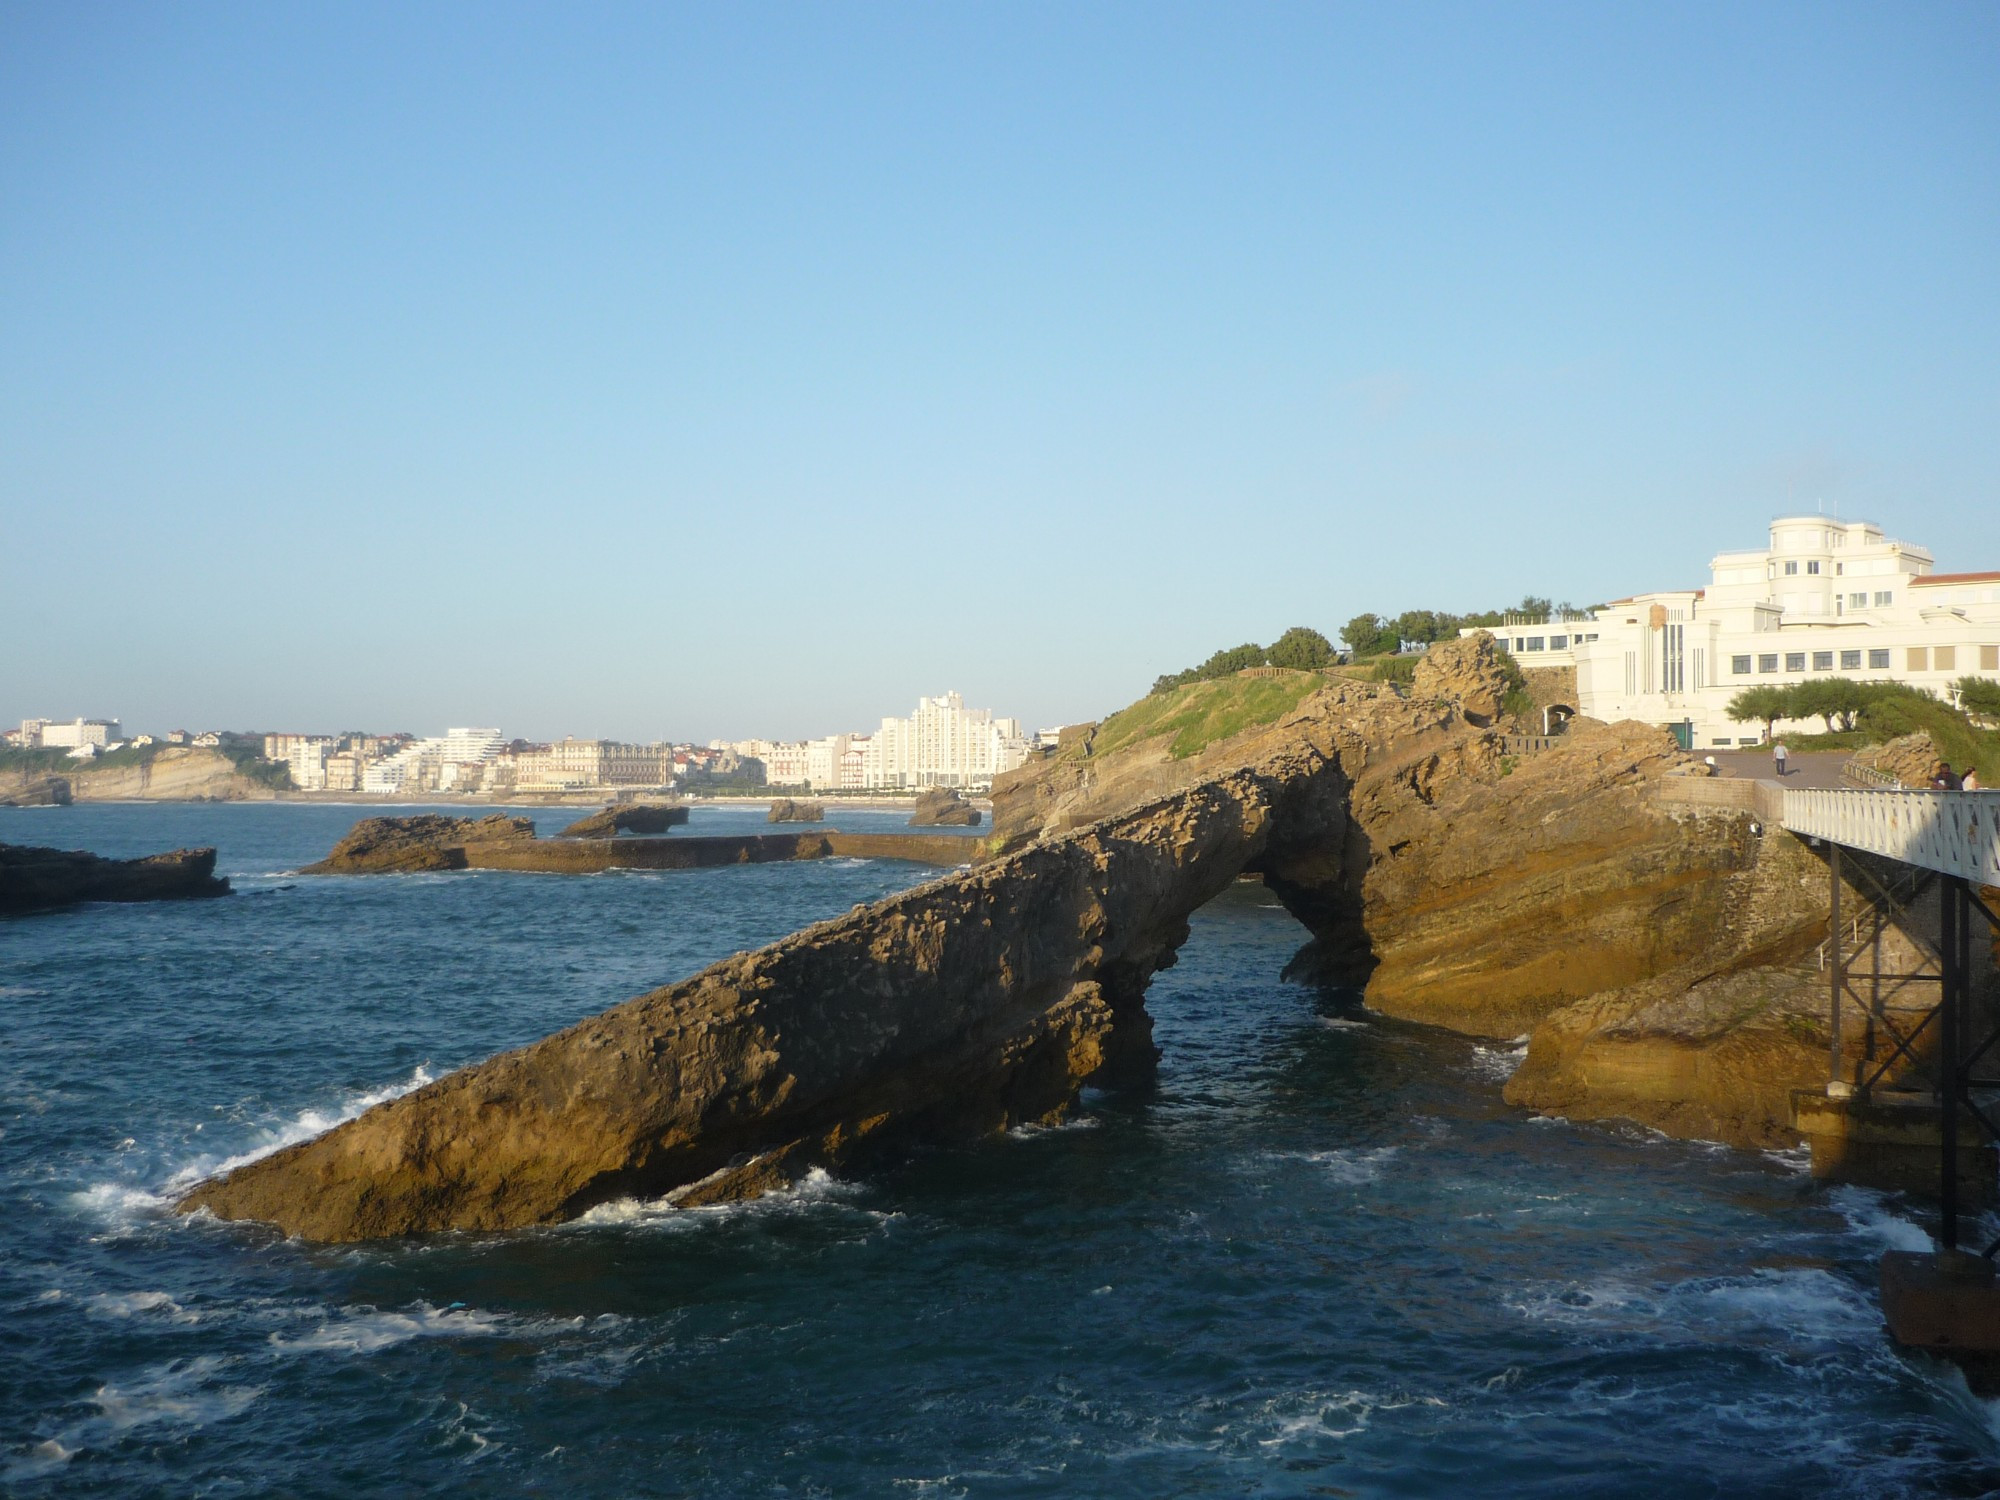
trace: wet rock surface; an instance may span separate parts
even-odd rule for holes
[[[108,859],[82,851],[0,844],[0,912],[15,913],[44,910],[91,901],[128,902],[214,897],[229,893],[228,879],[214,876],[215,848],[187,849],[133,859]]]
[[[816,823],[824,821],[824,806],[817,802],[788,799],[780,799],[772,802],[767,815],[767,821],[773,823]]]

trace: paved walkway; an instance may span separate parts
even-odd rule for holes
[[[1788,757],[1788,771],[1781,784],[1787,788],[1839,788],[1844,786],[1839,772],[1851,753],[1840,751],[1795,752]],[[1712,753],[1719,767],[1733,776],[1756,779],[1771,779],[1775,778],[1774,761],[1768,749],[1705,752]]]

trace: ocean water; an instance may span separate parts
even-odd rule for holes
[[[364,1106],[717,959],[938,873],[905,863],[837,861],[576,878],[495,873],[317,879],[292,877],[360,815],[351,807],[221,806],[0,810],[0,839],[127,853],[214,842],[238,893],[221,901],[84,909],[0,923],[0,1492],[10,1495],[1115,1496],[1971,1496],[2000,1490],[2000,1413],[1946,1364],[1896,1353],[1881,1330],[1873,1263],[1884,1249],[1928,1244],[1914,1209],[1877,1193],[1814,1187],[1797,1158],[1670,1141],[1640,1129],[1527,1119],[1499,1099],[1517,1050],[1391,1022],[1276,977],[1303,934],[1260,887],[1242,884],[1200,914],[1181,962],[1154,985],[1160,1076],[1142,1094],[1087,1094],[1078,1119],[717,1210],[621,1202],[564,1228],[327,1249],[163,1211],[173,1190],[224,1162],[319,1130]],[[754,812],[701,812],[687,833],[756,826]],[[843,826],[899,827],[895,815],[848,813]]]

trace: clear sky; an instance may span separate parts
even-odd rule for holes
[[[513,734],[696,738],[857,730],[945,688],[1037,726],[1099,715],[1218,647],[1374,610],[1490,608],[1531,592],[1579,602],[1704,581],[1712,552],[1760,544],[1771,514],[1826,506],[1932,547],[1942,570],[2000,567],[2000,5],[1972,4],[445,5],[0,4],[0,718],[120,714],[132,728],[414,729],[493,723]]]

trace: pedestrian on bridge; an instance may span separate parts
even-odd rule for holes
[[[1788,754],[1787,746],[1780,740],[1774,746],[1773,751],[1776,775],[1781,779],[1787,774],[1786,770]]]

